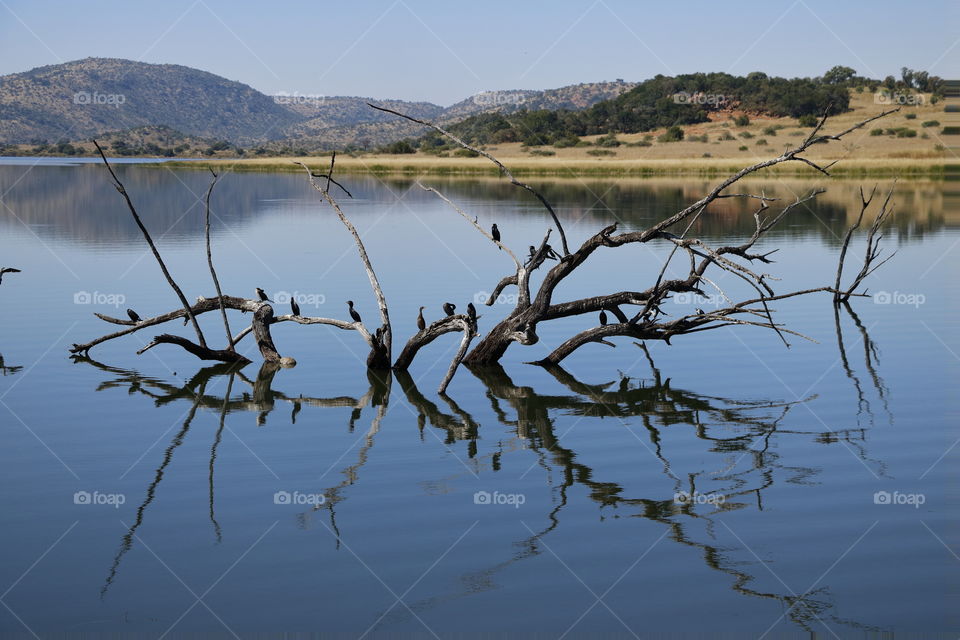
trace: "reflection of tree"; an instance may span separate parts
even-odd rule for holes
[[[19,372],[24,368],[21,366],[10,366],[6,365],[2,354],[0,354],[0,375],[6,376],[7,375],[12,375]]]
[[[501,561],[461,576],[462,590],[425,598],[410,605],[414,611],[437,606],[445,601],[496,588],[496,575],[519,562],[543,552],[543,539],[561,526],[572,487],[584,487],[604,518],[609,509],[618,509],[617,517],[639,517],[664,525],[667,539],[696,551],[706,567],[729,576],[731,589],[742,595],[778,601],[792,623],[808,631],[818,620],[856,627],[860,624],[836,617],[827,585],[799,596],[788,589],[765,591],[752,585],[765,576],[743,545],[720,546],[715,540],[724,512],[755,507],[762,511],[765,491],[777,483],[808,484],[819,473],[815,467],[787,465],[782,451],[770,446],[775,435],[801,435],[826,444],[840,440],[854,445],[866,461],[863,428],[835,431],[800,430],[784,426],[784,419],[797,402],[748,401],[703,394],[677,387],[658,370],[644,348],[651,370],[649,379],[626,378],[599,384],[585,383],[558,366],[545,369],[567,391],[543,396],[529,387],[516,385],[501,366],[470,369],[483,385],[493,413],[535,457],[530,468],[540,467],[555,497],[540,530],[515,542],[517,550]],[[353,407],[345,427],[353,432],[365,406],[377,408],[367,431],[360,436],[356,455],[340,468],[341,481],[322,490],[326,502],[296,517],[304,527],[313,513],[327,509],[338,547],[341,533],[336,518],[337,505],[347,499],[349,487],[359,482],[361,469],[368,462],[391,396],[392,374],[369,373],[369,390],[360,399],[291,397],[273,388],[276,368],[263,367],[254,381],[244,377],[235,366],[219,365],[203,369],[180,386],[80,358],[114,376],[97,389],[122,388],[151,397],[158,406],[180,400],[192,403],[186,419],[166,450],[111,567],[102,594],[114,583],[124,555],[131,549],[174,453],[184,440],[198,407],[216,408],[221,419],[209,455],[209,516],[217,541],[223,538],[214,505],[214,463],[228,412],[252,411],[261,425],[280,402],[292,404],[291,422],[303,407]],[[563,417],[606,417],[622,421],[625,427],[643,426],[635,435],[656,458],[677,492],[723,495],[723,502],[707,505],[677,501],[674,495],[633,495],[563,442]],[[502,450],[479,457],[476,446],[480,424],[471,414],[449,397],[444,408],[425,396],[407,373],[398,373],[396,377],[407,403],[416,414],[421,437],[426,426],[439,430],[446,445],[466,440],[472,466],[499,470]],[[685,429],[704,446],[707,457],[717,462],[686,470],[674,460],[664,430]],[[228,375],[227,391],[221,396],[208,391],[211,378]],[[254,389],[235,398],[232,390],[235,379]],[[867,346],[870,369],[875,361],[875,346]],[[393,610],[384,621],[404,614]]]
[[[86,357],[74,356],[75,362],[84,362],[113,375],[112,379],[103,382],[97,387],[98,391],[126,388],[129,394],[139,393],[151,398],[158,407],[180,400],[190,401],[191,406],[181,427],[168,446],[137,510],[134,521],[124,536],[101,591],[103,598],[115,580],[123,558],[133,547],[138,530],[144,522],[147,509],[154,500],[160,484],[177,448],[183,443],[198,409],[209,408],[218,410],[219,422],[210,451],[208,480],[209,488],[209,516],[218,544],[222,539],[222,529],[216,518],[214,473],[218,447],[225,429],[227,415],[234,411],[249,411],[257,413],[257,424],[262,425],[279,400],[293,404],[292,423],[303,405],[322,407],[354,407],[349,426],[351,431],[361,408],[369,403],[380,407],[368,438],[367,448],[372,445],[372,434],[376,432],[385,413],[386,400],[389,396],[389,377],[386,384],[374,384],[375,374],[370,373],[371,388],[362,398],[356,399],[347,397],[317,398],[298,396],[294,398],[271,388],[274,378],[280,367],[276,364],[264,363],[254,381],[240,373],[241,366],[233,364],[219,364],[201,369],[181,386],[171,384],[159,379],[141,375],[137,372],[104,364]],[[208,392],[208,387],[213,378],[227,376],[226,392],[221,396]],[[236,378],[252,387],[252,394],[244,391],[238,399],[231,398]],[[364,452],[357,467],[367,460]],[[331,504],[331,518],[335,528],[335,521]]]
[[[705,395],[673,387],[650,361],[653,379],[634,384],[630,377],[598,385],[583,383],[558,366],[547,371],[572,394],[542,396],[529,387],[516,386],[501,366],[471,370],[484,384],[494,414],[501,423],[512,427],[534,452],[542,469],[559,471],[557,482],[548,481],[558,497],[546,517],[546,528],[515,543],[519,550],[500,563],[461,577],[463,591],[427,598],[411,604],[412,610],[426,609],[452,599],[495,588],[495,575],[515,563],[542,552],[540,540],[559,526],[570,487],[583,485],[602,511],[610,507],[632,509],[633,515],[667,525],[669,540],[699,550],[706,566],[731,576],[731,588],[743,595],[775,600],[782,604],[787,618],[808,631],[819,619],[860,628],[860,624],[835,617],[827,586],[802,594],[763,591],[750,586],[757,578],[749,569],[757,565],[733,556],[744,549],[718,547],[713,541],[718,523],[714,515],[754,504],[762,510],[764,491],[783,475],[789,483],[805,483],[818,472],[815,468],[785,465],[778,454],[770,451],[770,439],[776,434],[808,434],[816,437],[822,434],[786,429],[780,425],[794,403],[742,401]],[[564,446],[557,434],[556,417],[565,415],[640,419],[654,455],[662,462],[663,472],[675,482],[675,490],[695,494],[705,476],[725,485],[720,489],[705,489],[708,493],[724,495],[725,500],[710,513],[701,513],[702,507],[669,499],[628,496],[620,484],[602,478],[599,472],[580,460],[576,451]],[[705,442],[710,453],[721,455],[721,461],[736,455],[734,463],[721,463],[717,469],[683,473],[670,462],[662,444],[661,430],[692,424],[696,438]],[[459,420],[435,411],[403,386],[409,400],[430,423],[457,438]],[[858,429],[842,435],[854,440]],[[463,431],[463,439],[476,436]],[[399,610],[390,617],[404,615]],[[736,470],[745,461],[745,469]]]

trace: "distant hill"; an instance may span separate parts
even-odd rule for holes
[[[579,110],[619,96],[637,84],[618,81],[579,84],[548,90],[509,90],[482,92],[445,108],[432,103],[350,97],[276,96],[277,101],[288,104],[288,108],[311,119],[290,127],[284,140],[276,142],[272,146],[287,146],[309,150],[343,148],[349,146],[372,148],[406,138],[419,136],[427,130],[423,127],[369,107],[368,102],[419,118],[443,124],[449,124],[477,114],[500,112],[510,113],[521,109],[550,110]]]
[[[618,81],[580,84],[546,91],[522,90],[483,92],[447,107],[431,103],[357,97],[288,94],[268,96],[244,84],[189,67],[104,58],[89,58],[0,77],[0,145],[70,142],[79,143],[109,134],[113,142],[126,139],[130,150],[184,147],[197,148],[213,140],[251,148],[318,150],[374,147],[424,133],[422,127],[368,107],[368,101],[421,118],[448,124],[472,115],[493,112],[511,112],[521,109],[582,109],[627,92],[635,84]],[[145,137],[133,132],[144,127],[157,127]],[[164,127],[192,140],[174,140]]]
[[[151,125],[164,125],[193,136],[222,139],[241,143],[281,137],[288,126],[305,119],[267,96],[246,85],[210,73],[179,65],[151,64],[119,59],[88,58],[83,60],[37,68],[26,72],[0,77],[0,142],[23,143],[33,140],[80,140],[104,133]]]

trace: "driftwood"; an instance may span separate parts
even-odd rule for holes
[[[777,295],[770,282],[776,278],[751,266],[755,263],[770,264],[770,253],[751,252],[754,245],[795,208],[814,199],[822,189],[785,205],[772,215],[765,214],[776,199],[753,193],[726,193],[729,188],[748,175],[782,163],[801,162],[828,176],[832,163],[822,166],[802,155],[814,145],[837,140],[875,120],[899,110],[895,109],[880,113],[835,134],[821,133],[828,118],[824,115],[810,133],[798,146],[770,159],[748,166],[719,183],[703,198],[645,230],[617,234],[617,223],[606,227],[584,241],[576,251],[569,251],[559,221],[554,217],[565,248],[558,262],[548,270],[536,292],[530,290],[530,274],[545,263],[551,252],[546,238],[522,265],[510,251],[515,263],[515,272],[500,279],[486,303],[492,306],[506,287],[517,286],[517,302],[512,311],[483,336],[464,361],[473,366],[498,363],[513,342],[531,346],[539,341],[536,331],[538,323],[558,318],[604,311],[614,316],[618,322],[584,330],[534,364],[555,365],[581,346],[592,342],[614,346],[608,339],[616,336],[669,341],[672,337],[738,324],[773,329],[789,347],[785,334],[803,336],[774,321],[768,302],[819,292],[832,293],[835,299],[849,300],[864,279],[883,263],[876,264],[878,231],[886,216],[887,202],[871,228],[864,268],[848,289],[840,291],[839,274],[835,285]],[[656,241],[672,244],[668,259],[652,285],[641,291],[624,291],[559,303],[553,302],[553,291],[597,250]],[[750,239],[738,246],[712,247],[700,239],[687,237],[688,230],[709,205],[722,198],[756,199],[760,204],[754,214],[756,228]],[[730,305],[709,313],[700,312],[672,320],[662,320],[661,305],[676,293],[688,292],[705,295],[704,287],[713,287]],[[706,274],[712,266],[729,272],[756,290],[757,296],[735,304]],[[491,154],[466,143],[439,126],[391,110],[370,106],[431,127],[460,145],[492,160],[513,183],[517,181]],[[687,277],[663,280],[669,261],[679,250],[688,254],[690,267]],[[439,196],[492,241],[501,246],[464,212],[434,188],[423,187]],[[552,214],[553,209],[540,194],[530,189]],[[671,230],[683,222],[687,226],[680,234]],[[846,242],[840,258],[840,271],[846,251]],[[629,315],[620,307],[636,307]],[[870,199],[864,199],[865,210]]]
[[[339,205],[329,192],[329,187],[332,181],[335,159],[335,153],[331,158],[331,163],[325,187],[321,187],[314,179],[315,176],[305,164],[297,163],[305,169],[310,183],[323,197],[334,210],[341,221],[351,234],[366,272],[378,304],[382,325],[368,341],[371,350],[367,359],[367,367],[373,369],[390,369],[392,346],[392,330],[389,318],[389,313],[386,300],[363,243],[355,227],[344,214]]]
[[[507,316],[481,335],[475,310],[468,304],[468,314],[448,315],[428,325],[423,322],[392,363],[392,331],[387,300],[358,231],[329,190],[333,184],[351,198],[349,190],[334,178],[335,154],[326,173],[316,173],[300,162],[310,184],[331,207],[352,237],[378,305],[381,325],[372,330],[355,316],[349,320],[277,314],[261,292],[259,300],[223,294],[214,264],[210,240],[211,195],[220,177],[214,173],[205,198],[205,233],[207,262],[217,295],[189,303],[167,269],[126,190],[100,149],[102,160],[182,307],[144,320],[131,311],[129,320],[96,314],[101,320],[124,328],[71,348],[72,354],[84,356],[103,342],[178,319],[193,323],[197,342],[167,332],[155,336],[138,354],[160,344],[175,344],[202,359],[245,364],[251,362],[235,348],[246,335],[253,334],[265,364],[295,365],[293,358],[282,358],[270,334],[270,326],[275,323],[322,324],[358,333],[369,346],[368,369],[406,371],[422,348],[447,333],[462,332],[461,342],[438,391],[443,395],[461,362],[475,368],[498,363],[512,343],[538,344],[538,323],[587,314],[600,314],[601,324],[576,333],[534,364],[553,368],[586,343],[614,346],[613,337],[670,342],[674,337],[736,325],[760,327],[774,331],[788,347],[788,336],[811,339],[775,320],[771,304],[794,297],[829,292],[837,304],[868,294],[859,291],[866,278],[893,256],[879,260],[882,227],[892,210],[890,191],[867,232],[863,266],[847,287],[842,285],[843,266],[852,240],[875,196],[861,194],[861,212],[844,237],[834,284],[782,293],[773,288],[777,278],[759,268],[773,263],[772,251],[760,252],[753,247],[791,212],[815,199],[823,190],[817,189],[788,203],[759,193],[734,192],[731,187],[747,176],[779,164],[799,161],[827,176],[832,163],[822,166],[802,155],[814,145],[837,140],[898,109],[886,111],[835,134],[823,133],[825,115],[801,143],[777,156],[746,167],[717,184],[706,196],[646,229],[619,233],[616,222],[596,232],[572,251],[555,210],[541,193],[515,178],[508,168],[486,151],[473,147],[438,126],[392,110],[371,106],[433,128],[457,143],[490,159],[512,183],[533,194],[550,214],[554,224],[522,260],[510,247],[434,187],[417,184],[444,201],[514,263],[511,271],[496,283],[485,305],[491,306],[508,287],[517,287],[516,304]],[[597,251],[652,242],[669,248],[661,269],[643,286],[566,301],[554,301],[554,291]],[[688,233],[712,203],[728,197],[756,201],[754,233],[740,245],[714,246]],[[714,290],[727,304],[716,309],[669,317],[661,306],[680,293],[706,295],[706,290]],[[209,348],[196,319],[198,315],[216,310],[221,314],[227,339],[226,349]],[[718,285],[710,270],[723,270],[748,287],[749,295],[735,301]],[[251,324],[233,335],[227,311],[252,312]],[[685,276],[666,278],[667,268],[676,256],[684,256],[690,265]],[[554,227],[560,237],[561,251],[557,253],[549,243]],[[541,267],[546,271],[535,289],[531,283],[532,275]]]

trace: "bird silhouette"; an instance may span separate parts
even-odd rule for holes
[[[127,310],[127,314],[131,321],[138,323],[142,321],[141,317],[133,310],[128,308]]]
[[[443,310],[447,316],[453,316],[456,308],[454,304],[447,302],[443,304]]]
[[[268,297],[264,290],[258,287],[255,290],[258,297],[260,301],[263,301],[272,302]]]
[[[599,315],[600,324],[603,326],[607,326],[608,318],[606,312],[602,310]]]
[[[467,304],[467,314],[471,321],[471,322],[475,324],[477,319],[477,315],[475,307],[472,302]]]
[[[300,316],[301,312],[299,306],[297,302],[293,297],[290,301],[292,311],[294,316]]]
[[[350,315],[354,322],[361,323],[361,317],[359,313],[354,309],[354,301],[347,301],[348,306]]]
[[[501,237],[500,231],[494,222],[491,229],[491,234],[496,243],[500,243]],[[502,251],[502,247],[497,247],[500,248]]]
[[[425,330],[426,326],[425,320],[423,316],[423,311],[425,307],[422,306],[419,308],[419,312],[416,323],[419,330],[421,331]]]

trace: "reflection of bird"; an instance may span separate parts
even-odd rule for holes
[[[142,321],[141,317],[133,310],[128,308],[127,310],[127,314],[131,321],[138,323]]]
[[[447,316],[452,316],[456,308],[454,304],[447,302],[443,304],[443,310]]]
[[[292,296],[290,302],[292,311],[294,316],[300,316],[301,312],[298,303]]]
[[[501,239],[500,231],[494,222],[491,229],[491,234],[495,242],[499,243]]]
[[[426,324],[423,316],[423,312],[424,306],[419,307],[419,312],[416,323],[419,330],[422,331],[426,329]]]
[[[264,290],[258,287],[255,289],[258,297],[260,301],[263,301],[272,302],[268,297]]]
[[[361,323],[361,317],[359,313],[354,309],[354,301],[347,301],[348,306],[350,315],[354,322]]]
[[[608,320],[606,312],[602,310],[599,315],[600,324],[603,326],[607,325]]]
[[[474,305],[472,302],[467,304],[467,314],[470,319],[472,323],[476,323],[477,317],[476,310]]]

